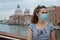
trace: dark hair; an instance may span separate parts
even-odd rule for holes
[[[36,24],[38,21],[38,15],[37,17],[36,13],[39,13],[40,9],[44,8],[48,9],[44,6],[40,6],[38,5],[34,10],[33,15],[31,19],[31,23],[32,23]]]

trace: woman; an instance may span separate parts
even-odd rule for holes
[[[31,24],[29,25],[28,32],[27,40],[55,40],[54,27],[51,23],[51,22],[48,21],[48,17],[47,8],[44,6],[39,7],[41,6],[37,6],[34,11],[31,21]]]

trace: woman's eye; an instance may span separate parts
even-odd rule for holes
[[[44,12],[41,13],[44,14]]]
[[[42,14],[47,14],[47,12],[42,12]]]
[[[46,13],[47,15],[47,12]]]

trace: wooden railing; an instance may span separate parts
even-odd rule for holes
[[[22,40],[27,40],[27,38],[23,36],[14,34],[4,32],[0,32],[0,37],[1,39],[2,37],[1,36],[4,36],[14,38]]]

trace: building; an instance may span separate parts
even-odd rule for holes
[[[23,20],[22,16],[18,15],[13,15],[9,17],[9,24],[18,24],[18,25],[23,23]]]
[[[22,10],[21,10],[19,5],[17,5],[17,9],[15,11],[14,15],[11,15],[9,18],[9,24],[21,24],[22,20],[21,22],[22,17],[21,17],[23,14]]]
[[[31,23],[31,21],[30,23],[32,15],[30,15],[30,9],[25,9],[25,11],[23,13],[22,10],[21,11],[20,6],[18,4],[16,11],[15,9],[15,14],[10,16],[9,19],[9,24],[20,24],[18,25],[23,24],[27,25]],[[23,14],[24,14],[24,15],[23,16]]]
[[[20,20],[21,16],[13,15],[9,17],[9,24],[20,24]]]
[[[21,10],[20,5],[17,5],[17,9],[15,11],[15,15],[21,15],[19,16],[23,15],[23,11]]]
[[[27,25],[31,23],[32,14],[31,16],[30,13],[30,9],[25,9],[23,17],[24,21],[24,24],[28,24]]]
[[[51,20],[53,24],[56,25],[59,23],[60,23],[60,6],[51,6],[53,7],[48,7],[48,11],[50,14],[50,22]]]

